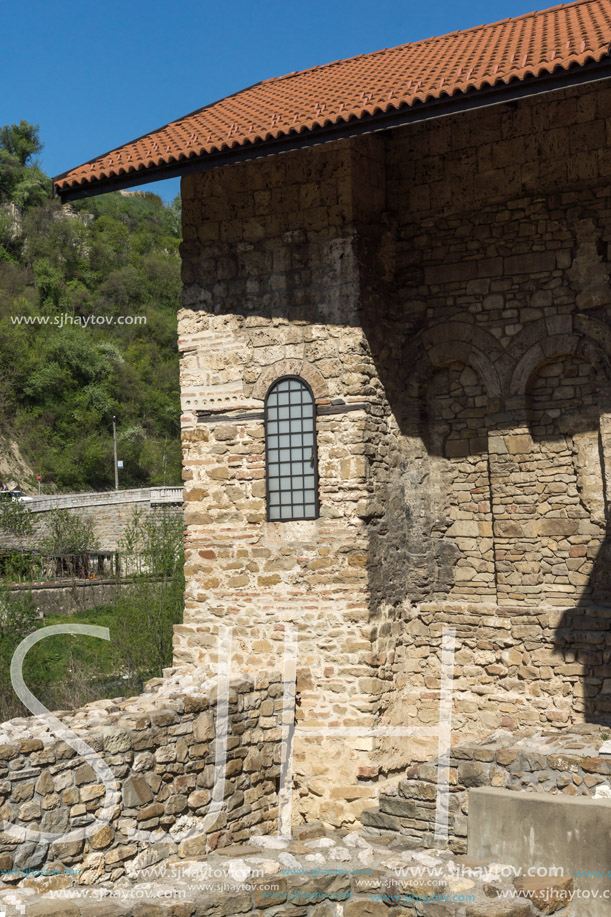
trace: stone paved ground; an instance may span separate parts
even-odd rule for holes
[[[370,838],[356,832],[331,834],[318,824],[295,829],[293,840],[269,836],[252,837],[248,844],[220,849],[208,855],[185,860],[166,856],[163,849],[150,848],[149,865],[116,881],[92,886],[78,885],[76,876],[31,876],[10,887],[0,882],[0,913],[10,917],[47,917],[121,917],[126,914],[141,917],[224,917],[243,914],[288,915],[295,917],[388,917],[529,917],[553,913],[560,917],[574,917],[579,912],[566,905],[573,887],[571,879],[516,880],[510,869],[499,864],[487,864],[439,850],[416,850],[405,839],[384,837]]]

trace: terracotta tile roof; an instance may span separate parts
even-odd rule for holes
[[[537,77],[600,60],[608,55],[611,38],[611,0],[580,0],[574,3],[375,52],[266,80],[200,109],[161,128],[57,177],[54,184],[59,192],[107,181],[143,177],[158,169],[201,157],[389,112],[475,90],[495,87],[530,76]]]

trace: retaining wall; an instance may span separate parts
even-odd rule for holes
[[[117,596],[133,587],[135,581],[97,580],[74,580],[68,581],[18,585],[10,587],[9,597],[17,599],[24,593],[30,593],[34,606],[42,617],[51,614],[64,614],[69,615],[111,603]]]
[[[35,530],[31,537],[20,539],[5,533],[0,533],[0,549],[39,549],[41,540],[47,534],[48,524],[47,514],[52,510],[63,509],[79,515],[93,519],[100,550],[111,551],[118,550],[126,529],[131,521],[136,510],[152,513],[167,511],[182,515],[183,487],[154,487],[96,493],[63,494],[37,497],[27,506],[35,518]]]

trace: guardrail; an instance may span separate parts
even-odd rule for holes
[[[81,507],[139,503],[151,505],[170,504],[178,505],[183,503],[183,487],[153,487],[135,489],[103,492],[83,493],[36,496],[27,505],[31,512],[45,512],[55,509],[69,509]]]

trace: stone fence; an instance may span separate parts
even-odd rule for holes
[[[27,504],[30,511],[35,517],[35,530],[33,536],[15,541],[16,537],[0,532],[0,548],[38,549],[47,531],[46,514],[53,510],[61,509],[93,519],[99,550],[114,551],[118,550],[126,529],[137,510],[152,513],[167,511],[182,514],[183,487],[152,487],[148,488],[91,493],[62,494],[37,497]]]
[[[148,682],[146,693],[135,698],[98,701],[62,718],[65,725],[92,748],[114,774],[116,791],[112,804],[104,809],[106,788],[92,767],[70,746],[35,719],[16,719],[0,725],[0,821],[33,831],[57,834],[59,840],[52,842],[0,833],[0,880],[18,884],[32,868],[82,869],[79,881],[86,885],[113,880],[173,855],[183,857],[201,854],[231,843],[243,841],[253,833],[267,833],[276,829],[281,727],[282,684],[280,675],[259,674],[255,683],[246,679],[230,683],[227,735],[227,763],[216,776],[225,778],[221,812],[203,822],[210,809],[215,780],[216,682],[203,682],[201,672]],[[62,841],[60,836],[76,828],[85,828],[104,815],[109,824],[84,839]]]
[[[493,787],[532,793],[605,798],[611,797],[611,742],[603,746],[605,736],[595,725],[581,725],[562,733],[540,732],[519,736],[503,731],[494,734],[485,741],[466,743],[452,748],[450,761],[448,830],[450,850],[458,854],[467,853],[468,790],[477,787]],[[378,806],[362,813],[361,820],[367,831],[373,834],[396,833],[424,847],[435,846],[434,834],[438,767],[435,761],[412,765],[393,791],[380,796]]]

